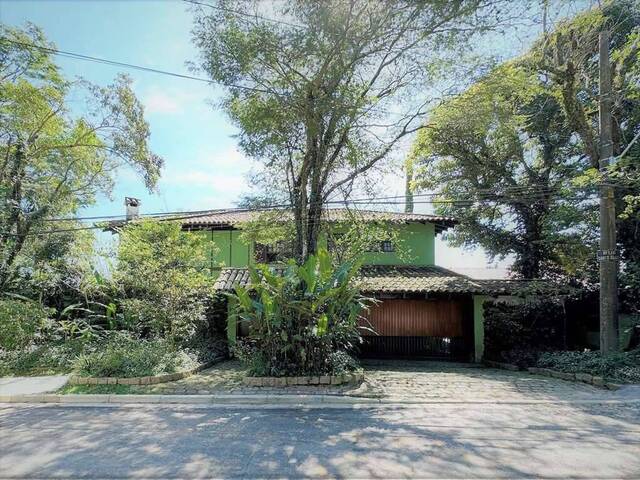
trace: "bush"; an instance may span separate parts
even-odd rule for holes
[[[178,349],[171,341],[164,339],[141,339],[123,332],[114,332],[108,336],[105,343],[93,351],[80,355],[75,362],[75,369],[79,375],[101,377],[131,377],[155,375],[174,372],[196,367],[198,362],[196,357],[183,350]]]
[[[326,250],[321,250],[300,266],[291,261],[281,273],[275,273],[264,264],[250,270],[251,286],[246,289],[239,286],[233,296],[236,317],[250,325],[249,338],[240,341],[234,350],[239,359],[245,363],[252,375],[264,376],[319,375],[335,373],[352,368],[355,361],[349,355],[361,341],[358,329],[358,319],[368,300],[360,295],[351,282],[357,270],[357,265],[349,263],[334,268]]]
[[[582,352],[574,351],[551,352],[541,353],[536,366],[571,373],[586,373],[621,382],[640,383],[640,348],[627,352],[618,352],[603,356],[599,351],[586,351]]]
[[[486,302],[484,308],[485,346],[485,355],[487,359],[509,362],[523,367],[535,365],[539,351],[558,350],[564,348],[566,319],[561,302],[546,299],[533,302],[527,302],[519,304],[509,304],[502,302]]]
[[[161,222],[146,220],[129,225],[121,233],[118,254],[118,266],[113,278],[121,293],[119,301],[123,326],[143,336],[158,336],[170,338],[176,341],[189,341],[208,327],[207,306],[210,299],[211,278],[208,274],[207,248],[212,246],[204,244],[204,238],[200,235],[183,233],[179,222]]]
[[[78,338],[64,341],[58,341],[37,345],[32,344],[19,350],[0,350],[0,376],[19,375],[39,375],[71,372],[74,367],[77,357],[91,347],[89,343],[82,339]]]
[[[45,328],[48,322],[49,316],[53,314],[53,310],[45,307],[34,301],[17,299],[0,300],[0,349],[11,350],[16,350],[26,347],[36,339],[43,328]]]

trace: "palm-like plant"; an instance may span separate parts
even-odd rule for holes
[[[247,288],[239,286],[231,296],[235,301],[235,315],[239,321],[249,323],[250,336],[242,342],[237,350],[238,356],[248,364],[254,375],[314,375],[335,373],[344,368],[346,355],[355,350],[361,338],[358,329],[358,320],[371,300],[362,296],[352,280],[359,269],[359,264],[351,262],[334,267],[327,251],[320,249],[316,255],[310,256],[304,264],[298,265],[293,261],[277,270],[264,264],[250,268],[251,283]]]

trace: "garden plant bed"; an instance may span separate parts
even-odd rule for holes
[[[282,387],[294,385],[338,385],[350,383],[358,383],[364,380],[364,371],[357,371],[355,372],[336,375],[312,376],[280,377],[255,377],[249,376],[243,377],[243,384],[247,386]]]
[[[605,388],[611,390],[618,390],[621,386],[621,384],[608,382],[602,376],[596,376],[586,373],[571,373],[558,371],[546,368],[530,367],[526,368],[522,368],[516,365],[493,361],[485,360],[485,364],[490,367],[513,371],[518,371],[525,370],[532,374],[551,377],[563,380],[589,384],[598,387]]]
[[[204,363],[194,368],[184,371],[153,376],[133,377],[94,377],[74,376],[70,377],[68,384],[71,385],[151,385],[181,380],[212,366],[225,358],[219,357],[211,361]]]
[[[599,387],[606,388],[610,390],[618,390],[621,386],[621,384],[608,382],[601,376],[596,376],[586,373],[573,373],[563,372],[545,368],[530,367],[526,370],[530,373],[547,376],[564,380],[585,383]]]

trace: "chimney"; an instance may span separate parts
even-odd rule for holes
[[[135,198],[131,197],[125,197],[126,215],[126,220],[128,221],[139,217],[139,207],[141,203],[140,199]]]

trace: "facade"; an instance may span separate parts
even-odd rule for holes
[[[362,322],[364,342],[361,351],[362,356],[375,357],[431,358],[481,361],[484,336],[482,306],[485,300],[507,295],[519,286],[521,282],[510,280],[476,280],[435,265],[435,236],[456,224],[453,218],[421,214],[368,211],[357,211],[360,220],[384,223],[396,230],[398,243],[402,245],[402,254],[382,238],[376,251],[363,252],[364,263],[358,280],[363,291],[379,300]],[[210,256],[211,268],[216,277],[215,288],[220,291],[232,291],[236,285],[248,285],[249,278],[247,266],[259,260],[268,263],[276,258],[277,252],[260,245],[244,243],[242,235],[242,225],[256,219],[259,213],[222,211],[183,219],[183,229],[197,235],[204,235],[211,241],[212,251]],[[323,214],[328,225],[348,220],[350,212],[342,209],[327,209]],[[246,333],[246,329],[230,323],[228,329],[230,341]],[[284,222],[291,215],[283,210],[281,217]]]
[[[483,355],[484,335],[483,304],[487,299],[504,298],[524,286],[524,282],[515,280],[477,280],[435,265],[435,236],[457,224],[454,218],[422,214],[357,210],[359,221],[382,223],[395,230],[397,243],[402,245],[402,253],[396,250],[392,243],[381,238],[375,251],[363,252],[363,264],[358,281],[362,291],[378,300],[362,321],[364,342],[361,351],[362,356],[377,357],[431,358],[480,361]],[[242,233],[243,225],[258,218],[260,211],[222,211],[180,218],[183,230],[193,235],[202,235],[212,243],[209,258],[212,274],[216,276],[215,288],[220,292],[231,291],[238,285],[246,286],[249,282],[248,266],[256,262],[273,263],[282,253],[271,247],[245,242]],[[322,213],[328,228],[350,220],[354,213],[344,209],[327,209]],[[246,326],[235,325],[229,319],[228,332],[230,342],[234,342],[237,336],[246,334]],[[290,211],[278,211],[280,221],[292,221]]]

